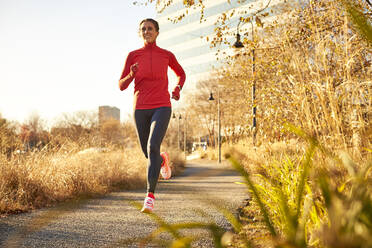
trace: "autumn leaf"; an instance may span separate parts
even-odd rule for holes
[[[263,27],[263,24],[260,18],[256,16],[255,19],[257,26],[262,27]]]

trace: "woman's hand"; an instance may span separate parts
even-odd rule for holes
[[[177,85],[172,92],[172,99],[174,99],[178,101],[180,98],[180,93],[181,87],[178,85]]]
[[[130,72],[123,78],[119,80],[119,89],[122,91],[126,89],[129,85],[133,79],[135,75],[138,70],[138,63],[137,63],[130,65]]]
[[[136,63],[130,66],[130,71],[131,75],[133,75],[134,76],[138,70],[138,63]]]

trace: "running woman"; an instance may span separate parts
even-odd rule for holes
[[[119,87],[121,91],[125,90],[134,79],[134,107],[135,105],[134,116],[138,137],[143,153],[148,160],[147,177],[147,194],[144,201],[142,212],[153,212],[155,196],[154,195],[156,186],[160,172],[165,180],[171,178],[171,171],[169,165],[169,155],[165,152],[160,153],[161,144],[166,132],[171,116],[171,108],[170,95],[168,91],[168,78],[167,74],[168,66],[174,71],[178,78],[178,82],[172,93],[172,98],[176,100],[180,100],[180,92],[184,84],[186,78],[185,73],[173,53],[161,48],[156,45],[156,39],[159,33],[159,26],[158,22],[149,18],[140,22],[140,35],[144,42],[144,46],[129,53],[126,60],[124,68],[119,81]]]

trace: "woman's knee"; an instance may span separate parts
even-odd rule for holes
[[[160,145],[158,144],[151,144],[148,146],[148,150],[147,150],[149,155],[154,154],[160,154]]]

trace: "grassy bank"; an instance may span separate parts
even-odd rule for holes
[[[118,190],[140,188],[145,188],[146,182],[146,161],[141,151],[136,148],[128,150],[121,150],[109,149],[102,151],[98,150],[87,150],[83,152],[66,153],[61,151],[59,152],[50,152],[42,151],[16,156],[9,160],[4,156],[0,158],[1,163],[0,170],[0,214],[15,213],[52,205],[56,203],[82,196],[90,196],[101,195],[114,190]],[[175,154],[171,153],[171,158],[175,171],[179,171],[185,162]]]
[[[270,149],[263,146],[257,149],[247,148],[242,152],[240,148],[232,150],[234,167],[241,171],[251,195],[251,201],[247,202],[240,210],[240,220],[243,225],[236,236],[235,244],[249,243],[251,247],[370,247],[372,243],[371,237],[372,223],[372,183],[372,153],[366,149],[364,155],[351,156],[345,151],[328,149],[312,137],[300,132],[304,142],[295,144],[273,144]]]

